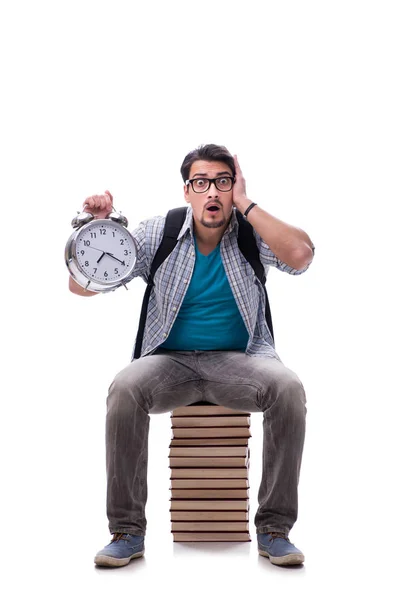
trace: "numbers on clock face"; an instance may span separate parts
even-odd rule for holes
[[[122,227],[115,223],[110,221],[110,223],[103,224],[90,223],[90,227],[85,227],[78,235],[76,241],[76,255],[81,271],[90,279],[103,283],[112,283],[123,279],[131,270],[132,265],[136,257],[136,253],[134,245],[126,230]]]

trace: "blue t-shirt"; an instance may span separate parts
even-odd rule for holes
[[[199,350],[231,350],[246,351],[249,335],[242,319],[225,273],[221,258],[219,245],[207,256],[200,253],[195,242],[196,256],[195,266],[189,287],[167,340],[162,344],[161,348],[186,351]]]

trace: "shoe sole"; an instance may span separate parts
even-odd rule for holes
[[[271,563],[277,565],[295,565],[304,563],[305,558],[303,554],[290,554],[283,556],[279,557],[275,557],[270,555],[265,551],[259,549],[258,551],[260,555],[269,558]]]
[[[99,566],[115,567],[119,567],[127,565],[132,559],[142,557],[144,554],[144,550],[130,556],[126,558],[117,558],[105,555],[96,555],[94,561],[95,564]]]

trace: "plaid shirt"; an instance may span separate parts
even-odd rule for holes
[[[172,252],[156,271],[153,288],[150,295],[141,356],[149,355],[166,340],[177,316],[189,286],[195,263],[195,255],[192,208],[188,206],[187,216],[178,236],[177,244]],[[237,242],[238,224],[234,208],[230,222],[222,237],[220,244],[221,259],[239,311],[249,334],[249,339],[246,351],[248,355],[280,359],[275,349],[273,340],[265,320],[265,300],[262,285],[240,251]],[[147,282],[151,264],[162,238],[166,217],[159,216],[142,222],[132,233],[137,245],[137,257],[134,269],[129,279],[139,276]],[[260,252],[260,260],[264,267],[266,276],[271,265],[292,275],[298,275],[306,271],[310,265],[301,270],[297,270],[280,261],[254,229],[257,246]]]

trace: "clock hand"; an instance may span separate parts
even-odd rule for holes
[[[125,261],[121,261],[120,259],[116,257],[111,253],[110,252],[106,252],[106,254],[110,256],[114,259],[121,263],[121,264],[125,265]]]
[[[121,264],[125,265],[125,261],[122,261],[116,257],[112,253],[104,251],[98,248],[91,245],[90,244],[90,248],[102,252],[102,254],[98,260],[97,262],[98,264],[105,254],[106,254],[110,256],[121,263]]]
[[[91,245],[89,247],[90,249],[94,249],[98,251],[102,252],[104,251]]]

